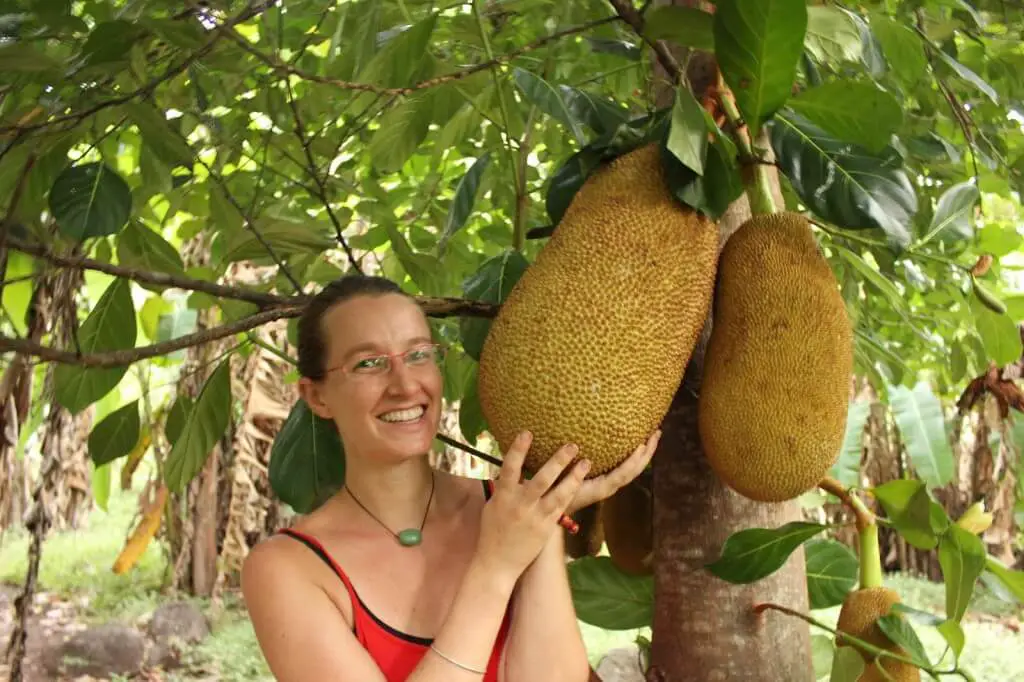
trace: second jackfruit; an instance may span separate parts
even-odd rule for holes
[[[853,368],[852,330],[834,275],[820,252],[807,220],[794,212],[752,216],[728,239],[721,255],[712,330],[705,356],[699,407],[699,431],[708,462],[722,481],[738,493],[756,501],[775,502],[793,499],[817,485],[837,460],[845,430],[850,381]]]

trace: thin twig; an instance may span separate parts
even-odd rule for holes
[[[833,495],[838,498],[855,514],[858,531],[862,531],[869,526],[875,523],[875,516],[858,497],[853,494],[847,489],[837,480],[830,476],[827,476],[817,485],[823,490]]]
[[[443,433],[439,432],[435,436],[443,442],[449,445],[481,459],[500,468],[503,464],[501,460],[448,436]]]
[[[637,35],[653,49],[658,59],[677,85],[685,83],[685,72],[663,41],[651,39],[644,34],[644,20],[641,14],[634,8],[629,0],[608,0],[621,18],[634,29]]]
[[[557,32],[487,61],[473,65],[461,70],[427,79],[406,87],[385,87],[372,84],[341,80],[307,72],[280,61],[275,58],[260,51],[241,35],[231,30],[229,37],[237,44],[279,74],[294,76],[303,80],[333,86],[341,89],[395,95],[407,95],[419,90],[423,90],[466,78],[474,74],[508,62],[517,57],[540,48],[554,40],[581,33],[608,23],[620,20],[620,16],[611,16]]]
[[[290,81],[286,79],[286,86],[288,97],[288,101],[295,123],[294,132],[302,148],[308,164],[307,171],[318,189],[314,194],[322,203],[335,230],[337,240],[345,252],[350,264],[355,271],[362,274],[362,270],[353,252],[343,234],[343,228],[328,199],[326,185],[317,168],[310,146],[310,142],[306,135],[302,120]]]

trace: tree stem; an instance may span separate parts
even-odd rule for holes
[[[882,574],[878,533],[878,528],[875,515],[868,509],[861,499],[854,494],[833,477],[827,476],[818,484],[821,489],[839,498],[854,514],[859,538],[860,560],[860,588],[879,587],[882,583]]]
[[[868,526],[875,524],[875,516],[858,497],[853,494],[834,478],[830,476],[826,476],[819,484],[819,488],[831,494],[840,499],[854,514],[856,518],[858,531]]]
[[[719,70],[717,77],[717,89],[721,106],[738,147],[741,165],[745,167],[743,176],[746,187],[752,215],[775,213],[777,209],[772,194],[770,178],[768,174],[768,166],[759,159],[755,153],[753,142],[749,128],[743,119],[733,95]]]

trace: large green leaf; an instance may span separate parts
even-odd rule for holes
[[[751,528],[736,532],[727,539],[723,547],[720,558],[705,566],[711,573],[726,581],[737,584],[752,583],[774,573],[784,565],[792,553],[806,541],[825,530],[826,526],[814,523],[802,522],[791,522],[777,528]]]
[[[324,222],[311,220],[303,221],[281,218],[268,218],[253,220],[252,228],[238,227],[225,235],[224,252],[222,258],[225,263],[247,260],[262,262],[272,262],[267,246],[279,257],[283,258],[296,254],[317,253],[336,245],[332,227]]]
[[[939,487],[951,481],[954,473],[954,457],[946,431],[942,404],[928,383],[921,381],[913,389],[903,386],[889,387],[889,399],[895,421],[915,472],[928,486]]]
[[[803,51],[808,19],[805,0],[763,0],[756,2],[741,0],[718,0],[714,17],[715,52],[723,78],[734,94],[741,114],[755,137],[759,132],[762,124],[786,103],[795,80],[797,65]]]
[[[809,603],[810,609],[821,609],[828,608],[841,604],[849,592],[856,587],[859,571],[859,562],[855,553],[844,544],[830,539],[817,539],[808,542],[805,547],[805,558]]]
[[[799,198],[819,217],[840,227],[851,229],[877,228],[883,230],[893,245],[907,247],[911,239],[911,222],[918,209],[917,195],[903,167],[902,160],[895,150],[888,148],[880,155],[873,155],[857,146],[838,140],[795,112],[779,113],[770,125],[771,141],[781,169],[790,181]]]
[[[884,510],[886,519],[908,543],[919,549],[932,550],[937,546],[941,536],[952,523],[941,506],[932,499],[925,484],[921,481],[910,479],[900,479],[887,482],[874,488],[872,493]]]
[[[525,69],[516,68],[513,76],[518,86],[528,101],[542,111],[565,125],[573,135],[578,143],[582,146],[586,141],[586,137],[580,122],[568,106],[559,89],[539,76]]]
[[[106,289],[77,332],[78,347],[83,354],[89,354],[130,349],[134,347],[137,334],[136,316],[130,292],[131,283],[124,279],[115,279]],[[59,364],[54,371],[54,390],[56,400],[73,414],[77,414],[115,388],[128,370],[128,365],[107,368],[87,367],[70,364]]]
[[[860,484],[860,465],[864,450],[863,438],[865,426],[871,410],[871,402],[867,400],[854,400],[849,403],[844,437],[841,451],[837,460],[830,471],[830,475],[846,487],[854,486]]]
[[[983,343],[985,352],[989,359],[1000,366],[1006,365],[1018,361],[1023,353],[1020,333],[1017,324],[1008,314],[994,311],[975,297],[971,297],[970,302],[970,310],[974,319],[975,327]]]
[[[577,617],[584,622],[608,630],[624,630],[650,626],[652,622],[654,589],[652,576],[633,576],[620,571],[607,556],[585,556],[568,563],[568,572],[573,601]]]
[[[962,620],[974,592],[976,582],[986,567],[987,554],[982,539],[955,524],[949,527],[938,543],[938,557],[944,578],[946,599],[946,615],[948,619],[958,622]]]
[[[644,36],[652,40],[665,40],[680,46],[690,47],[710,52],[714,50],[714,23],[712,14],[693,8],[666,4],[651,8],[645,15]]]
[[[902,124],[903,114],[900,104],[893,95],[866,81],[835,80],[802,91],[789,102],[789,107],[837,138],[859,145],[874,153],[881,153],[890,142],[890,138]]]
[[[926,236],[922,240],[923,244],[934,238],[944,241],[968,240],[974,237],[974,227],[973,212],[981,197],[978,187],[971,181],[965,181],[949,187],[940,197]]]
[[[449,210],[444,228],[438,243],[438,251],[443,252],[448,242],[465,224],[472,212],[483,176],[487,168],[491,158],[490,152],[486,152],[473,162],[459,181]]]
[[[998,579],[1001,583],[1020,604],[1024,604],[1024,571],[1012,570],[1008,568],[992,557],[986,557],[986,570]]]
[[[68,167],[57,177],[49,193],[49,207],[61,231],[70,239],[78,240],[115,234],[123,228],[129,219],[132,203],[131,192],[128,186],[116,171],[101,162],[92,162]]]
[[[820,62],[858,61],[863,53],[863,44],[860,32],[850,13],[838,7],[825,5],[823,6],[808,6],[808,22],[805,41],[805,47],[812,56]]]
[[[873,34],[880,44],[887,62],[903,83],[910,85],[919,82],[926,75],[928,63],[923,43],[915,32],[902,23],[882,14],[872,14],[870,26]]]
[[[520,278],[529,266],[529,262],[516,250],[507,250],[502,253],[485,261],[478,271],[465,281],[463,288],[463,296],[468,299],[497,304],[503,303]],[[460,319],[460,334],[463,346],[467,354],[475,360],[478,360],[491,324],[491,319],[465,317]]]
[[[130,102],[124,105],[129,118],[136,124],[145,142],[158,158],[170,167],[181,166],[191,169],[193,153],[184,137],[172,128],[162,112],[152,105],[140,102]]]
[[[90,458],[96,466],[100,467],[130,453],[139,439],[140,427],[139,400],[135,400],[106,415],[92,430],[87,441]]]
[[[145,271],[179,275],[184,275],[184,266],[179,252],[157,232],[136,221],[132,221],[117,238],[117,254],[121,265]],[[165,287],[154,287],[154,289],[162,289]]]
[[[699,175],[704,174],[708,142],[708,130],[704,111],[691,92],[684,88],[678,88],[672,114],[666,148],[687,168]]]
[[[344,484],[345,460],[343,447],[336,428],[333,423],[314,414],[304,400],[299,399],[293,406],[272,445],[268,473],[271,487],[276,497],[290,506],[298,513],[307,514],[319,507]]]
[[[232,397],[230,355],[216,367],[204,384],[193,406],[188,412],[180,433],[167,457],[164,474],[165,483],[172,492],[180,493],[203,468],[213,448],[226,432],[231,415]]]

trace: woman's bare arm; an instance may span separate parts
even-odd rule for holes
[[[559,531],[553,533],[542,551],[522,576],[513,600],[513,615],[505,661],[505,682],[523,682],[542,679],[551,682],[587,682],[590,678],[590,668],[585,647],[577,620],[566,569],[563,533]]]

